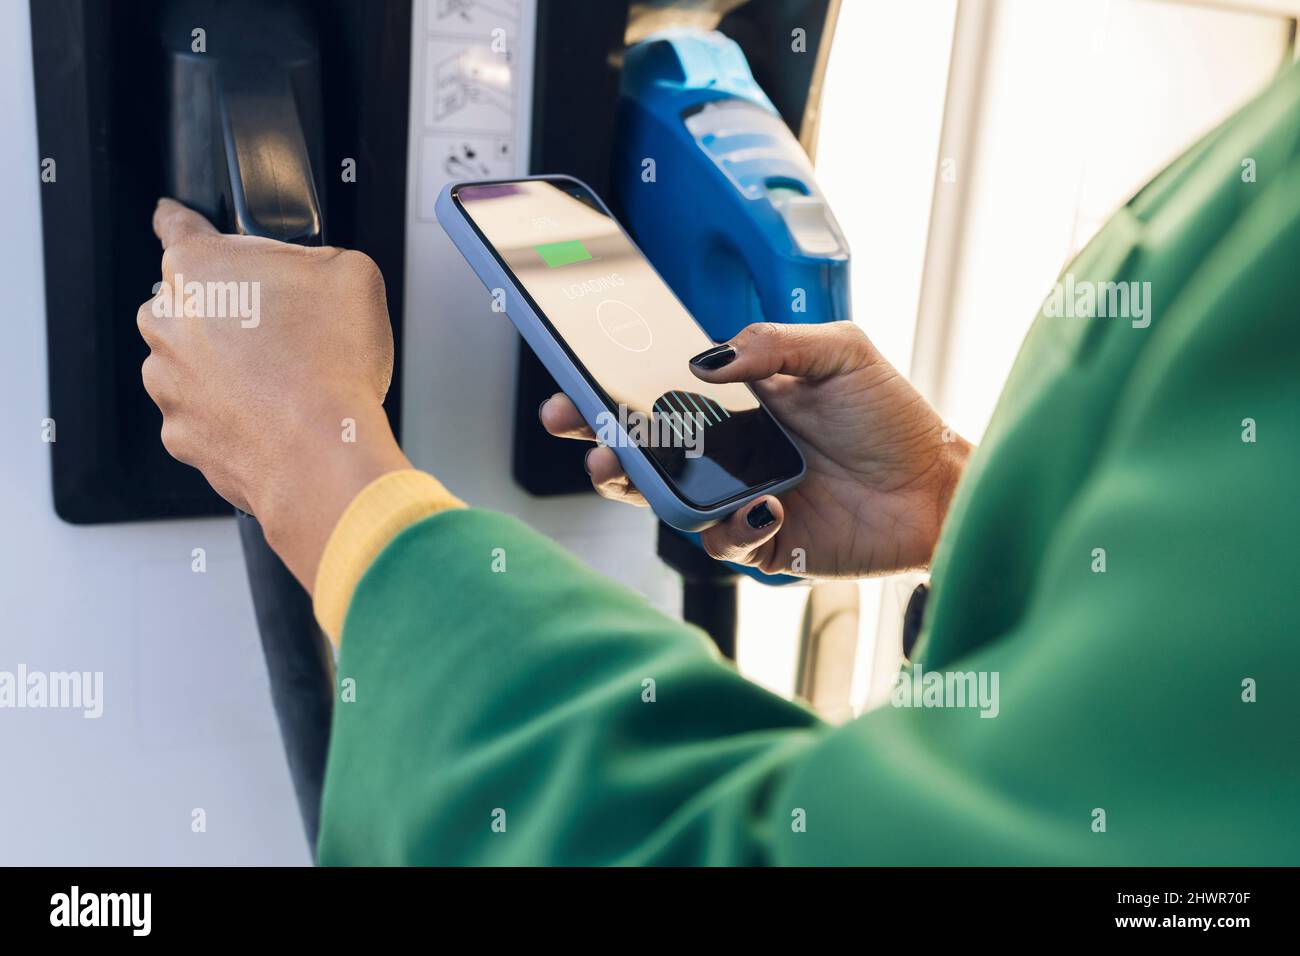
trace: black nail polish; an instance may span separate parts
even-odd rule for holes
[[[730,345],[723,344],[701,352],[690,360],[690,364],[705,371],[711,371],[719,369],[731,363],[736,357],[736,349]]]
[[[750,527],[756,530],[764,528],[770,525],[775,521],[775,517],[766,501],[762,501],[756,506],[751,509],[746,516],[746,521]]]

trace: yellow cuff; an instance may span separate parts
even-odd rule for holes
[[[466,506],[429,473],[408,469],[388,473],[374,480],[356,495],[337,522],[326,544],[316,573],[313,602],[316,619],[333,643],[339,643],[346,613],[356,586],[375,558],[405,528],[437,512]]]

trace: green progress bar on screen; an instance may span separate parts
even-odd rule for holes
[[[581,241],[572,240],[535,245],[535,249],[549,268],[554,268],[591,259],[593,258]]]

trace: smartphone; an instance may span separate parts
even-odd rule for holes
[[[435,207],[441,225],[489,291],[493,309],[506,314],[603,443],[613,448],[627,474],[661,520],[683,531],[701,531],[762,495],[791,489],[802,479],[806,467],[799,449],[746,383],[708,384],[691,374],[689,359],[715,344],[646,259],[601,200],[582,181],[555,174],[508,181],[451,183],[442,190]]]

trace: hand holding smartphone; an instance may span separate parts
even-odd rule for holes
[[[510,181],[452,183],[443,189],[435,208],[441,226],[602,442],[613,448],[627,474],[661,520],[683,531],[701,531],[761,496],[786,491],[800,482],[806,468],[798,448],[746,384],[707,384],[690,373],[688,360],[714,344],[590,188],[568,176],[543,176]]]

